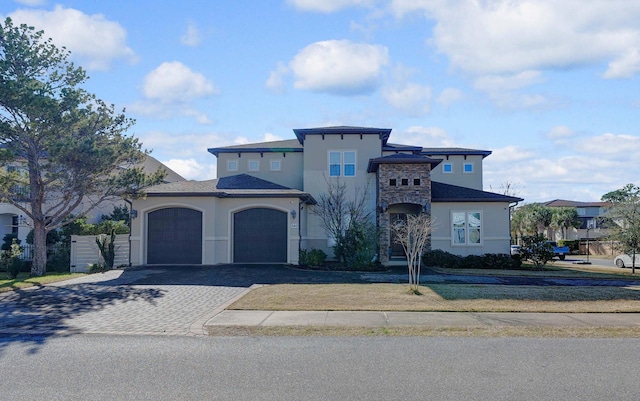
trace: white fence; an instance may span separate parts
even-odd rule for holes
[[[95,235],[83,236],[72,235],[71,239],[70,272],[87,272],[90,265],[98,263],[104,263],[97,244]],[[129,265],[129,234],[116,235],[115,244],[115,259],[114,266]]]

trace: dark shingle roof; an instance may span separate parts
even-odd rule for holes
[[[290,188],[246,174],[238,174],[240,175],[229,176],[218,179],[217,189],[233,189],[238,190],[242,189],[261,190],[289,190]]]
[[[221,153],[279,153],[284,152],[288,153],[295,152],[302,152],[303,150],[302,146],[294,139],[288,140],[255,143],[222,147],[209,148],[208,151],[209,152],[216,156]]]
[[[523,199],[521,198],[499,194],[463,187],[437,182],[432,182],[432,202],[506,202],[510,203],[523,201]]]
[[[446,156],[447,155],[479,155],[485,157],[491,155],[492,151],[463,148],[458,148],[452,147],[450,148],[423,148],[421,154],[429,156],[440,155]]]
[[[432,168],[441,162],[441,160],[432,159],[428,157],[419,155],[398,153],[382,157],[371,159],[369,161],[367,172],[371,173],[376,172],[380,164],[430,164]]]
[[[316,204],[315,199],[309,194],[299,190],[290,188],[264,180],[245,174],[242,174],[223,178],[205,181],[185,181],[156,185],[146,190],[146,195],[150,197],[174,197],[179,196],[192,197],[211,196],[221,198],[298,198],[303,201],[310,204]]]
[[[554,200],[546,202],[542,204],[549,207],[607,207],[611,206],[608,202],[585,202],[565,200],[559,199]]]

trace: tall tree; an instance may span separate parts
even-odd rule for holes
[[[602,196],[602,200],[611,204],[606,214],[609,217],[616,223],[611,226],[612,233],[611,238],[617,242],[621,250],[632,257],[632,273],[635,273],[636,257],[640,249],[640,187],[632,184],[628,184],[622,188],[608,193]]]
[[[79,87],[87,80],[86,72],[68,60],[70,53],[64,48],[57,48],[42,32],[23,24],[16,27],[8,17],[0,27],[0,163],[4,168],[0,175],[0,194],[2,201],[11,203],[31,219],[34,231],[34,257],[31,274],[39,277],[46,272],[46,234],[68,222],[68,216],[85,214],[106,201],[120,197],[136,197],[142,194],[143,189],[160,181],[165,174],[162,170],[150,175],[145,174],[139,166],[146,156],[138,140],[125,134],[134,122],[92,94]]]
[[[415,294],[419,294],[419,283],[421,270],[422,256],[425,250],[429,247],[432,229],[432,220],[429,214],[425,213],[421,213],[417,215],[412,215],[408,214],[406,220],[400,218],[392,224],[391,228],[394,234],[396,241],[401,244],[407,257],[410,291]]]

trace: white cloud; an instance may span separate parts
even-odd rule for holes
[[[532,159],[535,155],[534,151],[530,149],[521,148],[513,145],[510,145],[505,147],[492,150],[491,158],[491,162],[496,163],[507,163]]]
[[[287,2],[296,8],[303,11],[309,11],[327,13],[331,13],[348,7],[361,6],[371,6],[376,0],[287,0]]]
[[[454,103],[464,98],[464,94],[461,90],[454,88],[445,88],[440,94],[437,99],[437,102],[445,107],[450,107]]]
[[[193,71],[185,65],[177,61],[163,63],[145,77],[143,90],[146,98],[165,102],[187,102],[199,98],[203,98],[218,93],[217,89],[214,86],[204,75]]]
[[[64,46],[71,51],[72,58],[80,63],[85,69],[108,70],[112,62],[117,59],[124,59],[130,62],[136,62],[135,53],[126,44],[126,30],[116,22],[110,21],[100,14],[87,15],[78,10],[57,5],[53,11],[39,10],[18,10],[9,15],[16,23],[25,23],[45,32],[45,37],[51,37],[57,46]]]
[[[391,8],[398,16],[417,11],[436,21],[432,43],[438,51],[448,56],[452,67],[478,75],[513,73],[530,70],[540,70],[590,65],[608,61],[610,66],[603,75],[607,78],[627,78],[640,72],[640,27],[637,23],[640,18],[640,2],[630,1],[591,0],[587,2],[580,0],[461,1],[433,0],[392,0]]]
[[[501,108],[513,109],[542,108],[559,103],[554,99],[549,99],[543,95],[534,93],[520,93],[518,91],[532,85],[540,83],[544,81],[539,71],[525,71],[515,74],[493,75],[482,76],[476,79],[474,83],[475,88],[488,94],[489,98]]]
[[[187,28],[186,32],[182,35],[180,39],[182,44],[186,45],[184,46],[194,47],[198,46],[202,40],[200,32],[197,26],[194,22],[189,22]]]
[[[386,87],[383,91],[383,96],[392,107],[403,112],[408,115],[413,116],[422,116],[430,112],[431,92],[431,87],[413,83],[407,83],[400,86],[392,87]]]
[[[201,177],[206,170],[208,166],[199,163],[194,159],[173,159],[166,161],[162,161],[165,165],[183,177],[187,179],[195,179],[195,177]]]
[[[289,72],[289,70],[283,62],[279,62],[275,69],[271,73],[265,84],[265,87],[272,92],[277,93],[282,93],[285,89],[284,78]]]
[[[261,141],[259,142],[268,142],[279,141],[283,140],[283,138],[279,136],[275,135],[271,133],[265,133]]]
[[[389,63],[388,49],[384,46],[355,43],[345,40],[328,40],[314,43],[304,48],[294,58],[288,65],[295,77],[294,88],[343,95],[367,94],[373,92],[378,86],[383,67]]]
[[[395,130],[394,131],[391,138],[391,142],[395,143],[408,144],[416,146],[429,147],[450,147],[455,146],[454,141],[444,129],[437,127],[412,126],[399,132]]]
[[[605,134],[588,138],[584,138],[575,145],[577,150],[596,156],[599,155],[605,155],[609,158],[616,155],[615,159],[627,161],[631,163],[636,163],[640,158],[640,137],[636,136],[622,134],[618,135],[610,133]]]

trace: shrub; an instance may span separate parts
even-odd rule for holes
[[[542,269],[548,262],[552,260],[555,255],[552,245],[547,240],[544,235],[540,234],[522,237],[523,245],[520,252],[522,259],[529,260],[534,264],[537,269]]]
[[[376,263],[377,246],[378,244],[376,230],[375,226],[370,223],[354,223],[349,228],[343,237],[338,249],[336,251],[336,255],[342,254],[347,268],[353,270],[366,270],[377,264]]]
[[[100,252],[103,259],[106,270],[112,269],[114,265],[115,259],[115,244],[116,232],[114,228],[111,232],[110,236],[103,234],[98,235],[95,240]]]
[[[449,268],[488,269],[501,269],[505,270],[521,268],[522,262],[519,255],[497,254],[471,255],[464,257],[452,254],[442,250],[432,250],[427,252],[423,256],[423,263],[428,266],[435,266],[445,268]]]
[[[436,249],[428,251],[423,254],[423,263],[427,266],[434,266],[446,268],[459,268],[461,261],[461,257],[447,252],[445,251]]]
[[[107,267],[105,264],[101,263],[97,263],[93,264],[88,265],[88,272],[91,273],[100,273],[105,272],[111,270],[111,268]]]
[[[328,256],[325,252],[319,249],[312,249],[308,251],[304,249],[301,249],[299,255],[299,264],[309,266],[319,266],[324,264]]]
[[[18,275],[23,265],[23,261],[19,259],[22,253],[22,249],[18,244],[18,240],[14,237],[8,250],[2,250],[1,261],[0,262],[6,271],[9,279],[15,279]],[[5,235],[5,240],[7,237]]]

